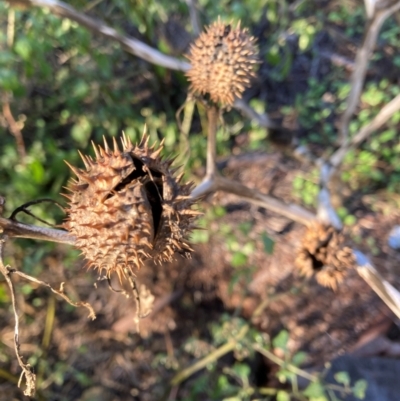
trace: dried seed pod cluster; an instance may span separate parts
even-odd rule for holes
[[[108,277],[115,271],[121,279],[127,273],[139,269],[145,260],[152,259],[157,262],[170,260],[175,252],[185,253],[191,251],[187,238],[191,230],[193,221],[199,212],[192,209],[194,202],[189,196],[193,183],[181,184],[182,175],[175,177],[176,170],[171,169],[172,160],[163,160],[160,156],[162,145],[157,149],[148,145],[148,138],[145,134],[140,144],[135,147],[125,134],[122,138],[122,152],[114,138],[114,150],[110,149],[105,141],[104,148],[93,146],[97,158],[81,155],[86,168],[83,170],[70,166],[78,179],[72,180],[68,188],[72,193],[66,196],[69,200],[68,216],[64,226],[76,239],[76,247],[80,249],[87,260],[89,265],[105,271]]]
[[[344,236],[333,228],[319,223],[315,223],[308,228],[302,241],[302,244],[295,261],[296,266],[300,271],[302,275],[309,277],[315,274],[317,282],[322,286],[329,287],[335,290],[340,282],[342,282],[348,269],[354,266],[355,260],[352,250],[348,247],[344,245]]]
[[[250,86],[251,78],[255,76],[254,67],[259,62],[257,56],[258,52],[255,43],[255,38],[248,35],[247,29],[241,29],[239,21],[235,29],[231,24],[225,24],[219,19],[208,27],[195,41],[191,46],[190,52],[187,56],[191,64],[191,69],[187,72],[187,76],[191,84],[190,89],[192,93],[209,94],[212,101],[221,103],[228,106],[232,105],[236,97],[240,98],[245,89]]]

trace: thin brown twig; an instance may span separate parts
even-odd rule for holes
[[[319,56],[326,59],[330,60],[332,64],[336,65],[337,66],[343,67],[350,71],[354,70],[355,65],[354,61],[353,61],[342,55],[331,51],[329,50],[322,50],[319,52]]]
[[[4,117],[7,122],[9,129],[11,133],[14,137],[16,141],[17,150],[22,162],[26,157],[26,151],[24,141],[21,130],[20,130],[19,125],[15,120],[11,111],[10,105],[8,101],[3,101],[2,109]]]
[[[58,295],[71,305],[75,307],[84,307],[88,309],[90,314],[87,316],[93,320],[97,317],[92,307],[89,303],[82,301],[76,302],[72,301],[64,291],[64,287],[65,283],[63,281],[60,285],[60,287],[58,290],[53,288],[50,284],[43,281],[39,280],[34,277],[17,270],[8,268],[8,271],[10,275],[12,274],[17,275],[27,280],[43,286],[47,287],[54,293]]]
[[[205,357],[199,360],[192,365],[182,370],[175,375],[170,382],[171,386],[177,386],[196,372],[204,368],[211,363],[217,360],[228,353],[234,350],[237,345],[246,335],[249,329],[249,325],[244,325],[239,331],[239,332],[230,339],[224,344],[209,354]]]
[[[187,5],[188,5],[191,24],[193,32],[196,37],[199,35],[202,29],[198,10],[198,4],[196,0],[186,0]]]
[[[36,389],[36,375],[34,374],[30,364],[28,363],[24,363],[23,358],[20,353],[19,330],[19,315],[16,303],[14,286],[10,276],[10,273],[7,267],[3,263],[3,256],[4,246],[7,239],[7,235],[2,235],[0,238],[0,271],[3,275],[6,281],[10,291],[11,296],[11,300],[14,316],[15,321],[14,330],[14,344],[15,352],[20,368],[21,366],[22,371],[20,379],[18,383],[18,387],[20,387],[22,378],[25,377],[26,383],[26,389],[24,390],[24,394],[30,397],[34,396]]]
[[[240,111],[245,116],[251,120],[257,121],[260,126],[269,129],[276,129],[281,127],[273,121],[266,113],[262,114],[258,113],[252,108],[242,99],[236,99],[234,103],[234,108]]]
[[[75,244],[75,237],[71,236],[67,231],[45,227],[41,227],[33,225],[21,223],[7,218],[0,217],[0,232],[2,232],[11,238],[24,238],[48,241],[73,245]]]
[[[355,257],[357,262],[356,268],[358,273],[399,319],[400,317],[400,292],[396,289],[387,281],[383,278],[370,262],[366,256],[359,251],[353,251]]]
[[[207,144],[207,149],[206,172],[206,177],[211,178],[215,176],[217,172],[216,167],[216,137],[219,115],[219,108],[213,105],[207,108],[208,133]]]
[[[214,189],[234,194],[253,203],[291,219],[307,226],[315,219],[315,214],[297,205],[293,204],[288,205],[277,199],[262,193],[255,189],[246,186],[238,182],[233,181],[219,176],[215,178],[215,184]]]
[[[11,49],[14,43],[15,33],[15,10],[9,10],[8,14],[7,27],[7,46]]]
[[[190,158],[191,150],[190,148],[189,135],[195,109],[196,102],[189,96],[186,100],[184,104],[180,107],[176,114],[176,119],[178,126],[180,134],[179,141],[179,155],[177,161],[178,165],[185,166]],[[181,123],[180,116],[183,110],[183,118]]]
[[[216,135],[218,122],[219,110],[216,106],[206,106],[207,118],[207,145],[206,168],[206,174],[202,181],[191,193],[191,197],[195,198],[199,198],[206,194],[210,193],[215,192],[215,177],[218,173],[216,165]]]
[[[255,189],[246,186],[238,182],[216,175],[213,177],[207,177],[192,191],[191,196],[194,198],[199,198],[205,195],[219,191],[223,191],[227,193],[231,193],[252,203],[286,217],[292,220],[308,226],[310,224],[316,219],[316,215],[302,207],[294,204],[287,204],[273,197],[262,193]]]
[[[16,220],[16,217],[18,213],[23,212],[43,223],[50,226],[54,226],[55,225],[49,223],[42,219],[36,216],[26,208],[38,204],[46,202],[52,203],[56,205],[63,211],[64,211],[64,209],[61,204],[54,200],[49,198],[43,198],[41,199],[40,199],[28,202],[18,207],[14,210],[9,218],[12,220]]]

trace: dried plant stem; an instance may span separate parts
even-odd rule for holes
[[[186,165],[190,157],[190,148],[189,135],[194,113],[195,107],[196,102],[192,99],[188,98],[185,103],[178,111],[176,114],[176,117],[178,124],[180,132],[179,143],[179,155],[177,159],[178,165]],[[183,110],[183,119],[180,123],[179,115]]]
[[[142,315],[141,300],[137,284],[135,278],[130,270],[131,269],[124,268],[125,277],[126,277],[129,283],[134,297],[136,309],[136,314],[134,320],[136,327],[137,333],[140,334],[140,320],[148,315]]]
[[[275,355],[270,351],[262,347],[257,344],[253,344],[252,347],[253,349],[263,355],[270,360],[279,366],[283,366],[290,371],[298,376],[302,377],[308,380],[313,382],[318,381],[318,377],[315,375],[309,373],[283,360]]]
[[[385,280],[373,266],[365,255],[358,251],[353,251],[357,261],[357,272],[375,292],[399,319],[400,317],[400,292],[393,287],[390,283]]]
[[[258,113],[253,109],[242,99],[236,99],[233,106],[238,110],[245,116],[251,120],[257,121],[259,125],[265,128],[280,128],[280,126],[273,121],[271,119],[266,113],[262,114]]]
[[[0,217],[0,233],[2,232],[11,238],[25,238],[48,241],[73,245],[75,244],[75,238],[68,233],[67,231],[49,228],[47,227],[39,227],[34,225],[26,224],[21,223],[7,218]]]
[[[14,43],[15,33],[15,10],[9,10],[8,14],[7,29],[7,46],[11,49]]]
[[[321,374],[311,374],[304,370],[296,366],[289,362],[278,357],[272,352],[265,348],[264,348],[257,344],[251,344],[254,351],[258,352],[277,365],[284,368],[298,376],[303,378],[311,382],[317,382],[321,380]],[[340,385],[325,383],[325,387],[330,390],[337,391],[348,394],[352,394],[352,389],[344,387]]]
[[[198,4],[197,0],[186,0],[189,10],[190,20],[193,32],[195,36],[199,35],[201,31],[201,24],[198,9]]]
[[[193,365],[179,372],[174,377],[171,381],[171,386],[175,386],[179,384],[188,378],[196,372],[204,368],[209,364],[217,360],[228,353],[234,350],[237,345],[237,343],[243,339],[249,330],[249,326],[245,324],[240,330],[238,334],[231,339],[229,341],[198,361]]]
[[[10,107],[9,102],[5,101],[4,100],[2,109],[3,111],[3,115],[9,127],[10,132],[14,136],[17,146],[17,150],[20,157],[23,162],[26,156],[26,151],[22,133],[18,124],[15,120],[11,111]]]
[[[20,387],[22,378],[25,377],[26,383],[26,389],[24,390],[24,394],[31,397],[34,396],[36,389],[36,375],[34,374],[30,364],[25,364],[22,357],[20,353],[19,330],[19,316],[16,303],[15,296],[14,286],[10,276],[10,273],[8,269],[3,263],[3,257],[4,245],[8,236],[2,235],[0,238],[0,271],[3,275],[6,281],[10,291],[11,297],[12,306],[14,314],[15,323],[14,330],[14,342],[15,352],[20,368],[21,366],[22,371],[20,379],[18,382],[18,387]]]
[[[50,295],[48,301],[47,313],[46,314],[45,326],[42,341],[42,346],[44,351],[47,351],[50,344],[54,325],[56,310],[56,301],[55,297],[51,294]]]
[[[248,187],[240,183],[221,177],[216,177],[215,182],[216,180],[215,186],[216,190],[222,190],[222,191],[234,194],[252,203],[263,207],[276,213],[303,224],[308,225],[315,219],[315,215],[300,206],[293,204],[286,205],[281,201],[270,196],[263,194],[257,190]]]
[[[17,275],[27,280],[43,286],[47,287],[54,293],[58,295],[71,305],[75,307],[84,307],[88,309],[89,313],[88,317],[94,320],[96,317],[95,313],[92,307],[89,303],[81,301],[77,302],[72,301],[64,292],[64,282],[61,282],[59,290],[55,289],[49,284],[43,281],[39,280],[34,277],[14,269],[8,269],[9,274]]]
[[[367,25],[365,34],[362,46],[358,49],[355,62],[355,65],[350,82],[351,88],[347,101],[345,111],[341,119],[340,125],[339,140],[341,144],[348,140],[349,133],[349,127],[350,121],[359,103],[359,100],[364,83],[369,59],[376,43],[379,32],[383,24],[388,17],[400,9],[400,2],[397,2],[388,7],[380,10],[376,10]]]
[[[217,174],[216,159],[216,136],[219,112],[218,108],[215,106],[208,106],[207,109],[207,146],[206,169],[206,174],[203,180],[191,193],[191,197],[198,198],[215,191],[214,185],[215,183],[215,178]]]
[[[207,178],[212,178],[217,174],[216,167],[216,137],[219,115],[219,109],[214,105],[207,108],[208,132],[207,148],[206,175]]]
[[[238,182],[219,176],[215,176],[211,178],[206,177],[193,191],[191,196],[195,198],[203,196],[220,190],[225,192],[234,194],[243,199],[295,221],[308,226],[316,219],[316,215],[300,206],[293,204],[287,204],[277,199],[262,193],[255,189],[246,186]]]
[[[185,369],[178,373],[171,381],[171,386],[175,386],[179,384],[198,371],[206,366],[210,363],[215,361],[229,352],[233,351],[239,341],[240,341],[245,337],[250,327],[248,323],[242,327],[237,335],[232,338],[226,343],[221,346],[188,368]],[[269,306],[270,302],[272,302],[282,298],[288,294],[286,293],[281,293],[277,294],[273,293],[268,295],[266,299],[255,309],[251,317],[251,320],[260,316],[263,311]]]
[[[384,106],[376,116],[371,122],[363,126],[354,137],[350,140],[345,141],[342,145],[330,158],[330,164],[335,168],[339,166],[342,162],[348,151],[352,148],[356,147],[364,141],[374,132],[383,126],[394,114],[400,110],[400,95],[398,95]]]

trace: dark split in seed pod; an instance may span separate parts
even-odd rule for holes
[[[191,64],[191,68],[186,74],[190,82],[190,91],[195,94],[209,94],[211,100],[224,106],[231,106],[236,98],[241,98],[243,91],[251,85],[251,79],[255,76],[254,67],[259,63],[258,56],[258,51],[255,44],[255,38],[249,35],[247,29],[240,28],[240,22],[234,27],[232,23],[226,24],[219,19],[204,30],[191,46],[187,57]]]
[[[145,133],[139,145],[133,145],[125,134],[121,137],[122,151],[118,146],[117,141],[113,138],[113,151],[104,139],[104,148],[93,144],[95,158],[80,154],[85,166],[85,171],[67,163],[77,178],[70,181],[68,188],[71,194],[62,194],[68,198],[67,218],[63,226],[76,238],[75,244],[87,260],[89,266],[105,272],[108,279],[115,271],[121,280],[127,273],[132,274],[140,268],[147,259],[157,262],[170,261],[175,253],[189,254],[192,250],[188,242],[188,237],[192,229],[195,218],[201,213],[193,209],[194,201],[189,197],[193,183],[181,183],[184,174],[176,175],[178,169],[171,168],[173,160],[163,160],[161,153],[163,148],[162,144],[157,148],[149,145],[149,138]]]
[[[323,286],[336,290],[338,285],[342,282],[348,270],[354,266],[355,262],[355,258],[351,249],[345,245],[345,239],[342,233],[336,231],[333,227],[324,225],[320,223],[315,223],[308,228],[302,240],[301,246],[296,257],[295,264],[301,274],[307,277],[315,276],[318,283]]]

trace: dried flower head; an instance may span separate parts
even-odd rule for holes
[[[349,268],[354,266],[355,260],[352,250],[348,247],[344,245],[345,240],[343,235],[330,226],[326,226],[320,223],[315,223],[308,228],[303,238],[302,243],[295,261],[296,266],[300,271],[302,275],[309,277],[315,274],[317,282],[322,286],[329,287],[335,290],[340,282],[342,282],[346,273]]]
[[[66,196],[69,200],[68,216],[64,226],[76,239],[76,247],[80,249],[88,261],[88,265],[106,271],[108,278],[114,271],[120,277],[139,269],[145,260],[152,259],[157,262],[170,260],[175,252],[185,253],[192,251],[186,239],[191,230],[194,217],[200,213],[192,208],[194,202],[189,196],[193,183],[181,184],[182,175],[175,177],[176,170],[171,169],[172,160],[163,160],[160,156],[162,145],[157,149],[148,145],[149,138],[144,134],[141,144],[134,146],[126,135],[122,135],[122,152],[118,147],[114,137],[114,151],[110,149],[104,140],[104,149],[93,144],[96,159],[81,154],[86,170],[82,170],[69,165],[71,169],[77,176],[77,180],[72,180],[68,189],[73,193]]]
[[[191,92],[210,95],[211,100],[228,106],[233,104],[235,97],[240,98],[245,89],[250,86],[250,79],[255,76],[254,67],[259,61],[257,56],[258,52],[255,43],[255,38],[248,35],[247,29],[241,29],[239,21],[235,29],[231,24],[225,24],[219,19],[208,27],[200,35],[191,46],[190,52],[187,56],[191,64],[191,68],[187,73],[187,77],[191,83],[190,88]]]

